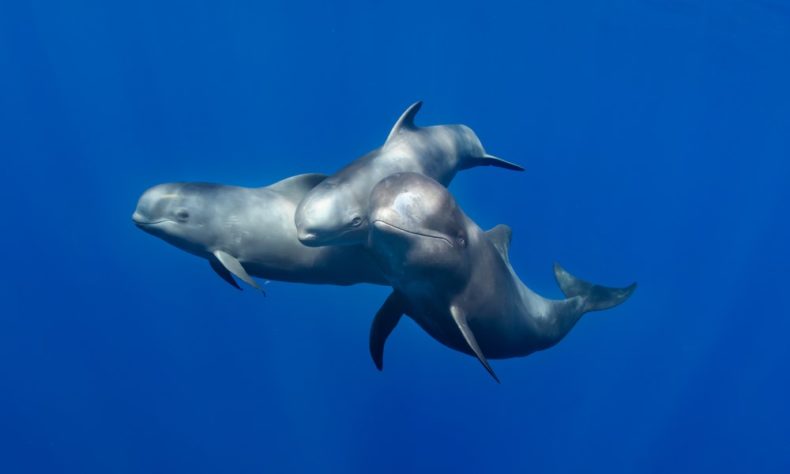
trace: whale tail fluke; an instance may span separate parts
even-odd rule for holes
[[[590,283],[576,277],[571,274],[557,263],[554,263],[554,273],[557,282],[566,297],[571,298],[578,296],[582,297],[584,301],[584,312],[605,310],[611,308],[620,304],[630,297],[637,287],[636,282],[624,288],[611,288]]]

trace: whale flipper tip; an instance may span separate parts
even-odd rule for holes
[[[396,326],[404,312],[404,303],[401,297],[397,292],[393,291],[388,297],[376,314],[370,329],[369,344],[370,353],[374,363],[379,371],[383,371],[383,363],[384,347],[386,340]]]
[[[511,162],[505,160],[489,154],[486,154],[481,157],[467,158],[461,165],[461,169],[467,169],[480,166],[491,166],[521,172],[525,170],[523,167],[515,163]]]
[[[488,372],[499,385],[501,383],[498,377],[484,355],[478,344],[475,336],[467,322],[465,314],[455,306],[450,306],[450,312],[456,324],[473,353]]]
[[[221,250],[216,250],[212,253],[216,258],[223,268],[254,288],[262,292],[265,297],[266,294],[265,290],[258,285],[246,271],[237,258]]]

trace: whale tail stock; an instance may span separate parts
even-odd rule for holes
[[[557,263],[554,263],[554,270],[555,278],[563,293],[569,298],[580,296],[583,300],[583,312],[606,310],[620,304],[630,297],[637,287],[636,282],[624,288],[611,288],[590,283],[576,277],[571,274]]]

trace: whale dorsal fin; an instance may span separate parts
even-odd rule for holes
[[[417,101],[405,110],[391,130],[385,142],[385,144],[394,138],[402,130],[412,130],[416,128],[414,121],[415,116],[422,106],[422,101]]]
[[[277,182],[266,187],[291,199],[299,201],[311,190],[326,178],[327,176],[323,174],[313,173],[308,174],[302,174],[290,177]]]
[[[504,224],[500,224],[485,232],[486,237],[491,241],[506,263],[509,263],[509,251],[512,238],[512,231],[510,227]]]
[[[378,370],[383,370],[383,359],[384,345],[388,337],[392,332],[398,323],[405,311],[405,302],[401,294],[394,290],[388,297],[375,316],[371,327],[369,339],[369,347],[371,356]]]
[[[216,258],[225,269],[251,286],[259,290],[265,294],[265,292],[250,276],[236,258],[226,252],[219,250],[212,252]]]
[[[484,367],[494,379],[497,383],[501,383],[486,359],[479,346],[473,333],[467,323],[466,316],[457,306],[451,306],[450,309],[451,314],[455,322],[467,343],[473,352]]]

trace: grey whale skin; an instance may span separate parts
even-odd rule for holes
[[[357,159],[326,179],[309,192],[298,206],[295,216],[299,239],[306,245],[315,246],[365,243],[368,225],[366,211],[370,192],[381,179],[398,172],[420,172],[447,186],[458,171],[478,166],[494,166],[523,172],[523,167],[487,154],[477,136],[469,127],[462,125],[441,125],[418,128],[413,121],[422,103],[417,101],[403,113],[391,130],[384,144],[380,147]]]
[[[499,381],[486,358],[506,358],[522,356],[551,347],[560,341],[586,312],[608,309],[625,301],[635,290],[635,283],[623,289],[608,288],[586,282],[573,276],[556,264],[554,268],[556,280],[567,299],[550,301],[530,290],[517,276],[507,258],[512,233],[509,227],[500,224],[486,233],[465,215],[447,189],[439,183],[421,174],[400,172],[383,180],[371,191],[369,216],[371,224],[368,244],[394,289],[374,318],[370,334],[370,351],[377,368],[382,369],[384,343],[403,314],[410,316],[431,336],[448,347],[477,357],[495,380]]]
[[[296,207],[306,193],[326,177],[319,174],[304,174],[285,179],[269,186],[258,188],[248,188],[206,183],[170,183],[157,185],[147,190],[140,198],[132,218],[139,228],[183,250],[208,260],[213,270],[225,281],[240,289],[231,274],[260,290],[252,276],[273,280],[320,284],[349,285],[357,283],[387,284],[378,267],[364,246],[350,246],[312,248],[302,245],[297,238],[294,217]]]

